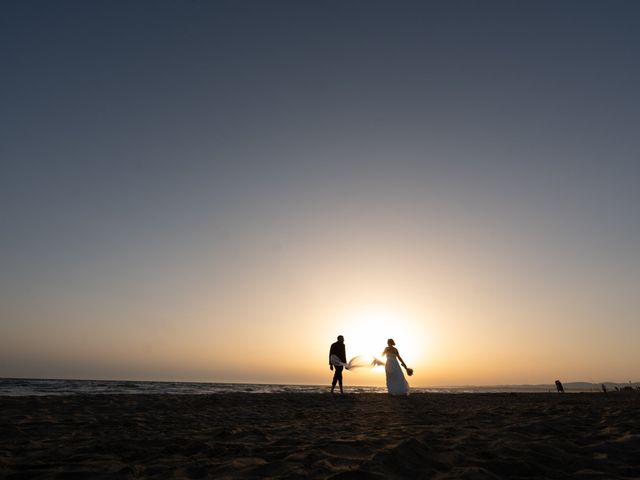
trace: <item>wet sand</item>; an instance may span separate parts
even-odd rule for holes
[[[70,478],[351,478],[355,479],[392,478],[424,479],[461,478],[640,478],[640,394],[416,394],[404,399],[375,394],[336,396],[324,394],[117,395],[46,397],[0,397],[0,478]]]

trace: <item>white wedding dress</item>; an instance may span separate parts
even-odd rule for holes
[[[388,393],[392,395],[409,395],[409,385],[404,375],[401,367],[398,361],[397,356],[393,353],[389,352],[385,354],[387,359],[385,365],[386,381]]]

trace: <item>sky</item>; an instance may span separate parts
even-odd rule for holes
[[[9,1],[0,8],[0,377],[128,379],[321,384],[329,383],[328,348],[343,333],[348,355],[380,354],[390,336],[414,371],[412,386],[521,384],[563,381],[638,381],[640,360],[640,187],[640,4],[632,1],[461,2],[297,1]],[[345,373],[346,385],[383,385],[381,368]]]

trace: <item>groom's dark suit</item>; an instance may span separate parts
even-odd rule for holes
[[[346,356],[345,348],[345,344],[342,342],[337,341],[339,342],[335,342],[331,345],[329,354],[329,358],[333,355],[337,355],[339,359],[345,363],[347,363]],[[331,361],[328,362],[331,364]]]
[[[336,355],[342,362],[347,363],[346,356],[345,346],[344,342],[338,341],[332,344],[330,348],[329,357],[329,363],[331,367],[335,369],[333,378],[332,383],[332,393],[336,383],[339,383],[340,389],[342,393],[342,376],[343,366],[334,366],[331,362],[331,355]]]

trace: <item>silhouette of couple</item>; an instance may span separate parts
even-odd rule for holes
[[[386,357],[386,363],[374,358],[370,366],[385,365],[386,383],[389,394],[396,395],[409,395],[409,385],[402,371],[401,366],[405,368],[407,375],[412,376],[413,370],[407,367],[395,345],[394,339],[387,339],[387,346],[381,354]],[[329,353],[329,360],[330,370],[334,371],[331,388],[331,393],[333,393],[337,383],[340,389],[340,393],[343,394],[343,378],[342,374],[345,367],[349,369],[350,363],[347,362],[345,345],[343,336],[339,335],[336,342],[331,345]]]

